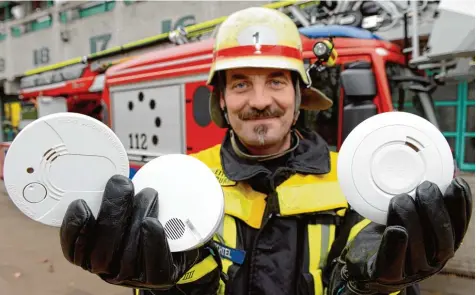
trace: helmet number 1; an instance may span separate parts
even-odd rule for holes
[[[256,51],[257,53],[260,52],[261,47],[260,44],[259,33],[258,31],[256,32],[252,35],[254,40]]]
[[[278,45],[279,41],[278,40],[277,32],[275,30],[265,26],[261,26],[255,25],[257,26],[250,26],[245,28],[237,34],[237,39],[238,43],[242,46],[250,46],[254,47],[256,51],[260,51],[264,45]]]
[[[259,32],[254,32],[256,33],[252,35],[254,39],[254,43],[257,44],[259,44]]]

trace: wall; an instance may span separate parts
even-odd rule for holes
[[[51,64],[113,47],[169,31],[180,25],[184,26],[209,20],[226,15],[249,6],[260,6],[272,1],[190,1],[186,2],[170,1],[141,1],[137,2],[123,1],[97,1],[88,8],[84,8],[79,12],[73,9],[62,13],[60,5],[47,8],[51,18],[49,22],[35,23],[35,27],[43,29],[19,35],[11,32],[17,27],[6,21],[8,35],[0,41],[0,79],[20,76],[26,71],[34,68]],[[403,14],[408,8],[405,1],[353,1],[323,1],[320,5],[309,6],[306,10],[312,22],[319,24],[348,24],[369,29],[386,39],[398,40],[403,38]],[[439,2],[431,3],[424,2],[420,7],[419,35],[429,35],[429,29],[433,23],[433,15]],[[80,6],[80,2],[69,1],[68,5]],[[66,21],[74,15],[81,18],[73,21]],[[61,40],[66,36],[68,41]],[[409,34],[412,34],[410,26]]]
[[[51,7],[52,15],[51,25],[41,30],[27,33],[15,38],[11,32],[6,38],[0,42],[0,79],[10,79],[21,75],[26,71],[37,67],[57,63],[72,58],[110,48],[165,32],[175,28],[179,25],[188,25],[228,15],[233,12],[251,6],[260,6],[270,2],[267,1],[240,2],[236,1],[214,2],[191,2],[161,1],[139,2],[128,5],[121,1],[108,1],[102,8],[104,12],[65,23],[60,21],[59,7]],[[61,34],[70,36],[67,42],[62,40]]]

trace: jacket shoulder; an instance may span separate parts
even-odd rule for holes
[[[221,165],[220,154],[221,144],[219,144],[214,146],[196,153],[189,155],[199,160],[205,164],[210,168],[214,168],[222,166]]]
[[[338,155],[338,152],[330,151],[329,154],[331,166],[332,169],[337,167],[334,166],[337,164]]]

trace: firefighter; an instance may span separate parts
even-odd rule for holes
[[[294,125],[299,115],[299,109],[326,110],[333,103],[317,90],[309,86],[311,82],[304,70],[300,35],[293,21],[281,12],[263,8],[250,8],[232,14],[221,26],[216,37],[213,60],[208,83],[213,86],[210,108],[213,123],[228,130],[223,143],[193,155],[214,170],[225,193],[226,211],[222,227],[211,242],[198,249],[179,253],[170,253],[162,225],[158,221],[158,193],[150,188],[135,193],[131,180],[120,176],[113,176],[106,185],[102,206],[96,220],[87,204],[81,200],[74,201],[69,207],[60,230],[61,244],[64,255],[72,263],[98,276],[108,283],[132,288],[143,294],[168,295],[178,294],[201,295],[229,294],[242,295],[278,295],[419,294],[417,283],[439,272],[460,246],[465,235],[472,212],[472,196],[467,183],[462,178],[455,178],[445,192],[441,192],[434,183],[424,182],[417,188],[415,200],[405,194],[396,197],[391,201],[387,226],[375,224],[363,218],[349,207],[339,188],[336,177],[336,153],[331,152],[320,135],[305,129],[297,130]]]

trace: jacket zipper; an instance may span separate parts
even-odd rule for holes
[[[255,274],[254,260],[255,256],[255,250],[260,237],[262,233],[265,229],[269,221],[273,216],[273,211],[263,217],[262,225],[255,237],[253,244],[253,248],[251,249],[250,262],[250,271],[248,283],[248,294],[251,295],[252,293],[252,287],[253,277]],[[276,189],[274,183],[274,179],[278,173],[287,169],[288,168],[282,169],[278,168],[269,180],[270,182],[270,186],[272,191],[268,194],[268,198],[271,197],[277,197]],[[268,206],[270,206],[269,199],[268,200],[265,209],[265,214],[268,210]]]

